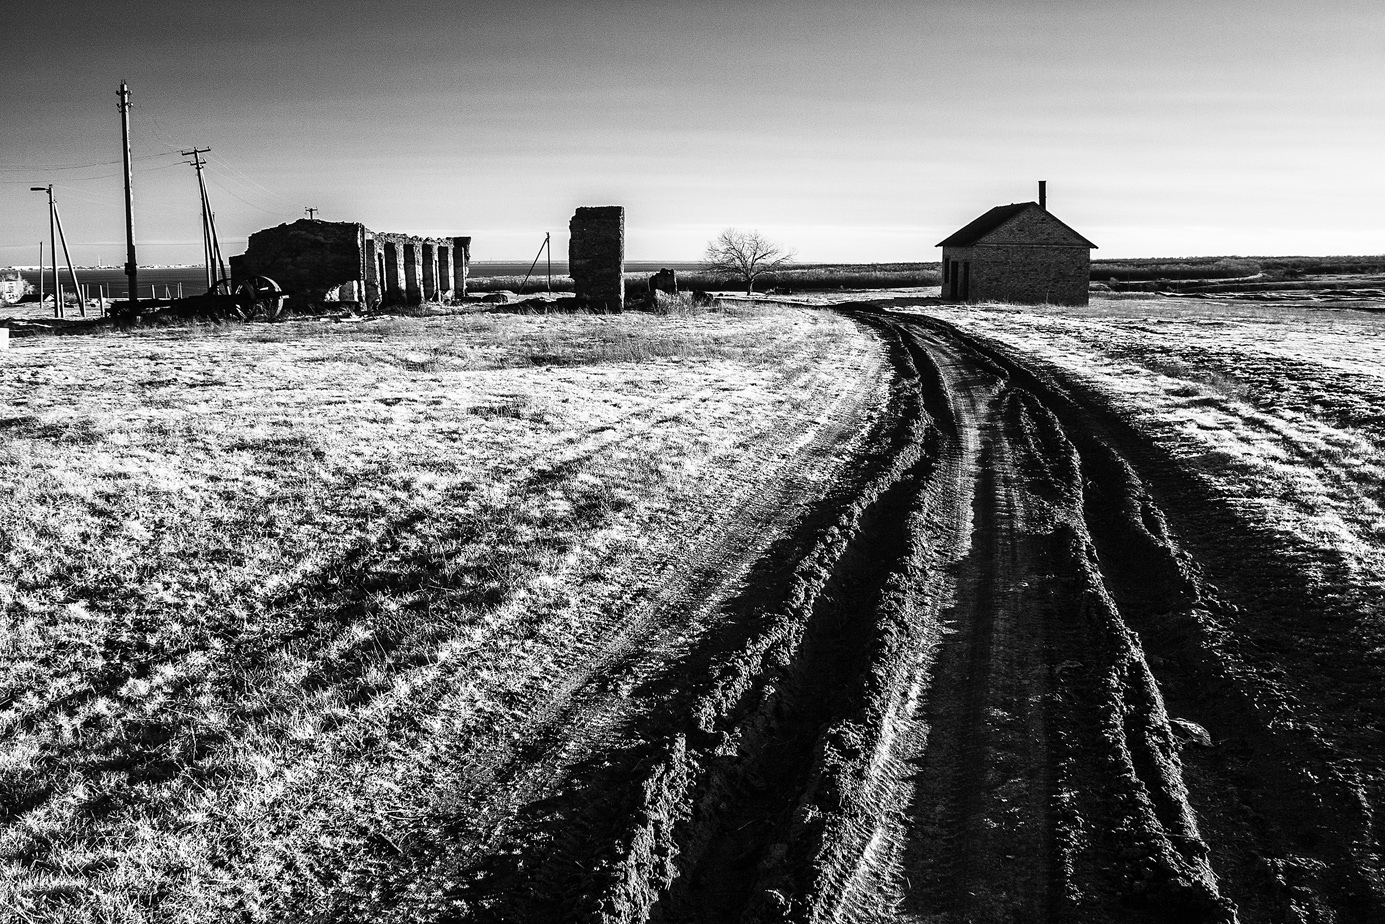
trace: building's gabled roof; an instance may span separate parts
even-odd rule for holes
[[[1038,203],[1030,201],[994,207],[936,245],[940,247],[966,247],[974,245],[1021,214],[1031,209],[1042,211],[1046,217],[1070,233],[1075,238],[1073,246],[1085,246],[1094,249],[1098,246],[1091,242],[1041,207]]]

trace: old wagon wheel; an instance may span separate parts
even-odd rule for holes
[[[237,308],[243,320],[248,320],[259,315],[269,322],[278,319],[282,313],[286,296],[275,281],[266,276],[255,276],[241,283],[236,290],[236,300]]]
[[[240,320],[246,320],[247,316],[236,293],[236,289],[231,279],[227,277],[221,277],[207,291],[207,296],[212,300],[212,304],[215,310],[221,311]]]

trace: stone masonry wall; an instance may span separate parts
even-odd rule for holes
[[[1084,241],[1047,211],[1035,207],[1021,212],[976,242],[977,247],[999,244],[1034,244],[1087,246]]]
[[[291,293],[290,304],[305,306],[332,300],[361,301],[368,305],[391,304],[416,304],[425,299],[445,299],[465,294],[471,237],[429,238],[374,232],[359,223],[300,219],[251,234],[245,253],[234,260],[237,278],[260,275],[270,277]]]
[[[667,292],[672,295],[677,295],[679,291],[676,271],[668,268],[662,268],[659,272],[652,275],[649,280],[650,292],[659,291]]]
[[[944,258],[949,264],[949,273],[961,277],[964,263],[969,263],[970,290],[968,296],[958,298],[971,302],[993,301],[1026,304],[1087,305],[1091,255],[1086,247],[1017,244],[997,245],[988,243],[966,248],[944,248]],[[942,292],[945,299],[950,298],[951,282],[944,280]]]
[[[417,304],[425,300],[446,299],[465,294],[464,286],[466,257],[456,252],[456,242],[465,240],[469,243],[470,238],[422,238],[400,234],[366,231],[368,250],[377,255],[374,261],[366,260],[366,291],[375,293],[381,304]],[[449,268],[444,272],[441,268],[444,264]]]
[[[579,207],[570,223],[569,265],[578,304],[598,310],[622,311],[624,307],[624,208],[620,206]]]
[[[451,259],[453,284],[452,286],[453,296],[459,298],[466,295],[466,285],[469,272],[470,248],[472,239],[469,235],[450,238],[452,245]]]
[[[347,282],[364,279],[365,273],[364,226],[358,223],[301,219],[251,234],[245,252],[236,264],[244,276],[268,276],[291,294],[290,303],[304,305],[323,301],[328,292]]]

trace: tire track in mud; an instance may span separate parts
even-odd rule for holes
[[[903,907],[914,882],[896,874],[914,837],[914,823],[903,809],[909,792],[934,784],[933,804],[942,812],[957,810],[946,798],[947,780],[918,772],[917,765],[928,742],[928,727],[914,720],[917,712],[938,697],[927,697],[946,636],[971,629],[946,615],[957,603],[961,584],[975,589],[976,574],[958,578],[968,556],[982,440],[976,425],[999,384],[986,370],[965,369],[896,330],[891,332],[909,354],[923,386],[923,403],[936,429],[936,468],[921,489],[911,525],[914,561],[905,604],[899,607],[894,633],[888,628],[889,614],[881,613],[885,636],[894,636],[877,657],[876,673],[886,679],[867,723],[876,729],[877,741],[857,796],[854,815],[836,830],[825,833],[817,864],[821,872],[815,918],[848,920],[883,919],[886,909]],[[970,650],[979,657],[989,648],[978,641]],[[977,696],[967,703],[973,713],[984,705]]]
[[[1100,579],[1081,513],[1083,479],[1070,444],[1039,402],[1010,386],[1002,369],[941,336],[863,316],[883,328],[899,369],[894,396],[857,468],[818,509],[756,565],[742,593],[719,610],[723,628],[662,674],[657,706],[626,735],[644,741],[581,792],[606,824],[571,803],[546,821],[568,833],[531,831],[534,841],[561,848],[535,875],[507,877],[506,897],[482,904],[490,919],[673,921],[913,919],[939,921],[1081,920],[1230,921],[1205,862],[1179,779],[1172,734],[1135,639],[1121,621]],[[582,854],[582,845],[615,838],[616,853]],[[600,834],[573,838],[574,825]]]
[[[592,677],[625,678],[635,686],[624,695],[559,696],[534,749],[519,749],[509,777],[508,825],[456,868],[476,877],[456,893],[469,919],[638,922],[1126,922],[1365,922],[1385,919],[1369,803],[1353,804],[1342,770],[1273,725],[1293,713],[1261,700],[1226,643],[1232,609],[1169,522],[1221,516],[1185,492],[1151,493],[1140,476],[1164,464],[1112,434],[1094,403],[1076,400],[1007,356],[938,323],[888,317],[859,305],[853,316],[879,331],[897,368],[890,402],[836,486],[753,562],[707,561],[724,579],[689,582],[663,602],[686,608],[703,628],[686,646],[654,644],[642,659],[591,662]],[[1198,747],[1191,719],[1214,730],[1216,747]]]
[[[1057,707],[1118,693],[1126,714],[1128,767],[1115,766],[1119,776],[1134,776],[1150,799],[1133,792],[1136,814],[1097,829],[1122,834],[1107,849],[1140,857],[1119,885],[1126,899],[1172,880],[1174,920],[1233,913],[1228,895],[1245,921],[1373,921],[1383,918],[1378,829],[1373,830],[1370,790],[1359,783],[1364,752],[1333,755],[1294,714],[1293,700],[1246,660],[1245,641],[1235,633],[1258,631],[1246,618],[1254,610],[1231,602],[1209,579],[1203,561],[1216,565],[1219,580],[1244,586],[1276,556],[1213,500],[1189,488],[1187,475],[1144,445],[1091,396],[1078,397],[1040,379],[1007,354],[984,350],[938,324],[936,329],[1004,370],[1053,434],[1038,460],[1072,459],[1073,475],[1066,479],[1080,500],[1067,554],[1079,575],[1077,602],[1086,622],[1116,619],[1131,642],[1120,684],[1112,674],[1077,696],[1066,696],[1064,686],[1089,683],[1092,669],[1058,650],[1049,656],[1057,677]],[[1243,573],[1229,568],[1225,550],[1203,546],[1209,525],[1219,539],[1240,536]],[[1216,747],[1199,746],[1198,734],[1169,716],[1165,704],[1211,729]],[[1135,460],[1162,485],[1163,510],[1127,460]],[[1192,524],[1197,558],[1183,548],[1169,521]],[[1277,567],[1291,585],[1294,563],[1283,559]],[[1064,759],[1079,783],[1083,764]],[[1128,837],[1143,828],[1161,837]],[[1289,599],[1310,613],[1311,600]],[[1169,726],[1180,728],[1176,746]]]
[[[1024,503],[1007,444],[994,420],[986,424],[975,477],[972,552],[961,562],[955,606],[944,616],[953,626],[935,670],[926,709],[919,717],[928,734],[916,759],[915,810],[904,874],[919,887],[904,905],[922,916],[937,908],[953,908],[960,917],[986,919],[1000,892],[1009,906],[1040,918],[1048,904],[1046,867],[1051,831],[1046,805],[1052,776],[1042,712],[1045,681],[1042,614],[1025,593],[1035,568],[1023,538]]]
[[[1324,665],[1315,650],[1325,624],[1341,626],[1335,602],[1313,595],[1300,572],[1305,563],[1294,549],[1283,549],[1111,410],[1100,396],[1050,370],[1041,373],[988,344],[977,344],[1053,407],[1076,438],[1098,490],[1088,493],[1087,514],[1105,575],[1120,606],[1152,655],[1148,660],[1164,697],[1180,714],[1210,729],[1214,747],[1184,746],[1185,779],[1206,835],[1211,863],[1246,921],[1373,921],[1385,919],[1385,881],[1381,869],[1381,831],[1374,817],[1381,800],[1380,754],[1347,729],[1324,735],[1341,718],[1314,696],[1313,681],[1323,684],[1333,695],[1378,708],[1380,693],[1361,688],[1361,677],[1371,669],[1349,633],[1337,638],[1338,658]]]
[[[957,471],[972,514],[920,536],[923,550],[933,544],[931,576],[918,587],[942,633],[932,660],[920,659],[911,687],[922,690],[917,708],[899,713],[894,731],[879,738],[889,755],[873,764],[909,768],[858,804],[858,814],[880,818],[877,835],[890,849],[862,852],[854,871],[828,871],[810,917],[822,920],[1010,921],[1015,920],[1226,920],[1231,913],[1198,853],[1200,843],[1179,781],[1171,734],[1157,694],[1143,687],[1138,645],[1113,608],[1101,606],[1106,590],[1085,561],[1091,554],[1080,509],[1083,483],[1079,463],[1055,420],[995,364],[934,333],[897,325],[922,368],[932,367],[952,415],[934,413],[955,453],[966,461]],[[960,537],[964,557],[947,566],[946,544]],[[848,888],[832,890],[832,879],[849,878]]]

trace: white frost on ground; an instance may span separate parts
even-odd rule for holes
[[[1089,308],[996,306],[935,306],[920,310],[1073,374],[1116,399],[1119,408],[1193,466],[1200,476],[1233,497],[1268,528],[1339,556],[1349,572],[1348,586],[1334,589],[1385,606],[1385,394],[1385,322],[1379,314],[1167,300],[1109,301],[1096,298]]]

